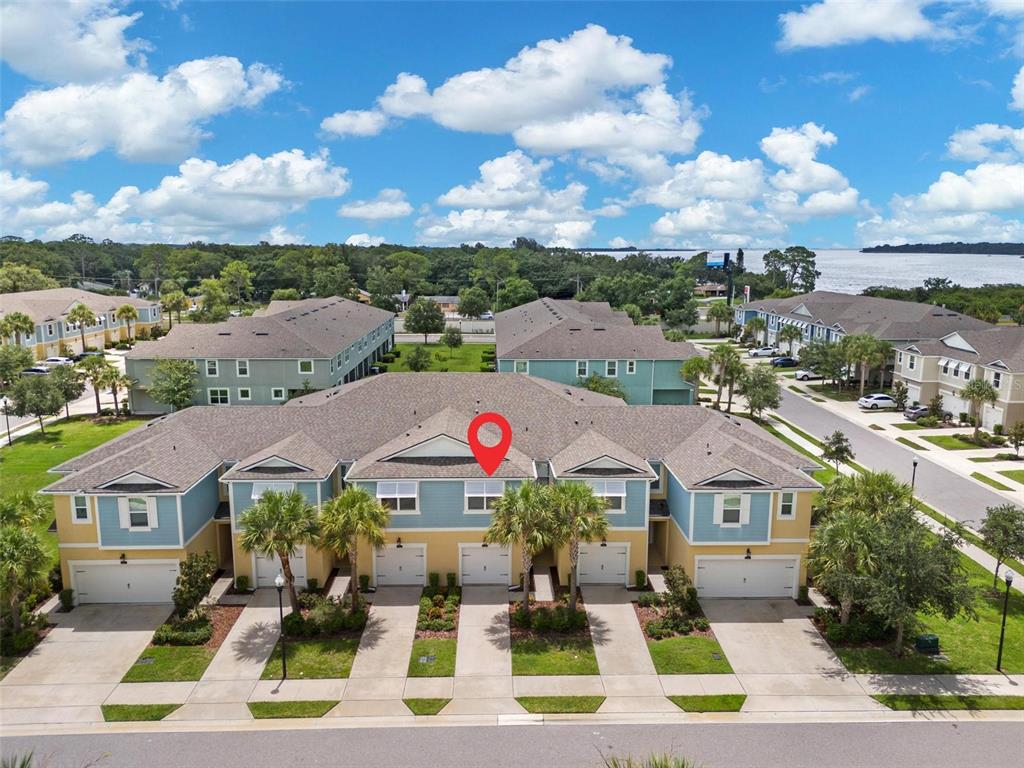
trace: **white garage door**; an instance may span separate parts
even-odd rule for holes
[[[1003,418],[1003,409],[998,407],[985,404],[982,409],[982,427],[988,430],[993,430],[997,424],[1002,424]]]
[[[82,603],[157,603],[170,602],[172,593],[178,574],[178,563],[162,561],[151,563],[138,562],[123,564],[117,561],[71,563],[75,596]]]
[[[276,577],[281,570],[280,559],[275,555],[270,557],[256,556],[257,587],[273,587]],[[306,571],[305,546],[297,548],[294,554],[289,557],[289,564],[297,587],[303,587],[307,586]]]
[[[696,585],[699,596],[705,598],[719,597],[724,598],[739,598],[796,597],[797,559],[775,559],[755,558],[748,560],[742,558],[728,559],[698,558]]]
[[[971,410],[970,403],[966,400],[962,398],[944,393],[943,400],[943,407],[945,411],[953,414],[954,419],[958,418],[960,413],[964,413],[971,414]]]
[[[390,545],[377,551],[375,557],[376,586],[403,585],[423,585],[425,581],[425,558],[426,546],[420,544]]]
[[[611,542],[604,544],[581,544],[578,565],[579,584],[627,584],[628,557],[629,549],[628,545]]]
[[[480,544],[460,544],[460,568],[462,585],[485,584],[509,584],[510,564],[510,552],[508,548],[493,546],[484,546]]]
[[[911,404],[920,403],[921,393],[920,386],[908,385],[907,392],[907,402]]]

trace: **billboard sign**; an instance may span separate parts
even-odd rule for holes
[[[726,252],[708,252],[706,259],[706,266],[709,268],[725,268],[729,261],[729,254]]]

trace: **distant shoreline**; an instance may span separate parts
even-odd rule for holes
[[[1024,243],[992,243],[984,242],[976,243],[948,242],[937,244],[929,244],[885,245],[861,248],[861,253],[894,253],[961,254],[1005,255],[1024,255]]]

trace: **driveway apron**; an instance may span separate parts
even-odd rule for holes
[[[258,589],[238,618],[203,675],[200,682],[258,680],[280,636],[280,620],[277,592],[273,589]],[[284,602],[284,614],[291,613],[286,596]]]
[[[499,586],[468,586],[463,588],[457,643],[456,677],[475,676],[511,676],[511,642],[510,637],[507,588]]]
[[[587,586],[582,589],[599,669],[602,676],[655,676],[656,672],[641,628],[631,601],[629,592],[618,586]]]
[[[369,678],[406,678],[416,627],[421,587],[380,587],[376,593],[350,674],[350,679]]]

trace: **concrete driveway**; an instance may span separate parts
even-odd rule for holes
[[[36,648],[13,669],[0,684],[0,706],[6,710],[23,707],[97,705],[107,697],[149,643],[156,628],[167,619],[172,609],[170,604],[153,605],[86,605],[77,607],[70,614],[53,614],[50,619],[60,622]]]

